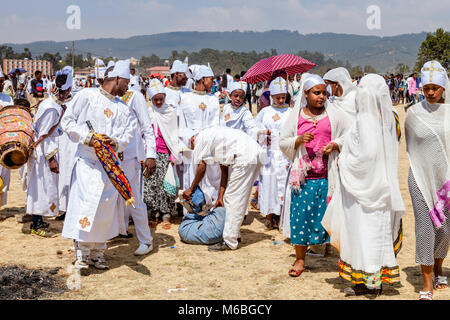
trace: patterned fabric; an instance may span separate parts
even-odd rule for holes
[[[120,166],[119,160],[110,146],[103,142],[100,135],[97,135],[98,140],[95,140],[94,146],[95,152],[98,158],[114,187],[118,190],[121,195],[126,201],[127,206],[129,205],[133,205],[134,201],[133,195],[130,187],[129,182],[125,174]]]
[[[400,282],[399,266],[391,267],[382,267],[378,272],[374,273],[366,273],[360,270],[355,270],[348,264],[341,260],[339,260],[339,275],[344,279],[350,281],[355,284],[364,284],[367,288],[372,289],[379,288],[382,283],[391,284]]]
[[[321,222],[327,206],[327,201],[328,183],[327,179],[309,179],[305,184],[300,191],[293,190],[291,196],[290,218],[291,232],[291,244],[304,246],[321,244],[329,242],[329,236],[323,227]]]
[[[415,220],[416,246],[416,263],[428,266],[434,265],[434,259],[442,259],[446,258],[449,249],[450,241],[450,222],[447,218],[443,223],[441,228],[437,229],[434,226],[429,213],[429,209],[418,187],[412,171],[410,169],[408,179],[409,191],[411,196]],[[448,210],[446,210],[445,214],[448,218]]]
[[[174,202],[176,197],[168,194],[163,188],[164,180],[169,164],[169,154],[161,153],[157,152],[156,165],[156,172],[148,179],[144,179],[144,202],[146,203],[148,212],[151,219],[161,218],[165,215],[175,215],[176,212]]]

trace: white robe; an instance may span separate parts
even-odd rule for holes
[[[290,161],[281,151],[279,145],[279,138],[281,130],[292,109],[288,108],[276,108],[272,106],[268,106],[260,111],[255,120],[260,130],[271,130],[271,145],[267,147],[267,135],[259,135],[260,144],[262,143],[266,152],[266,159],[265,164],[261,167],[261,171],[259,181],[258,201],[260,210],[263,215],[273,214],[280,215],[282,209],[285,193],[285,189],[288,171],[290,165]]]
[[[203,92],[194,91],[182,95],[180,102],[179,125],[179,134],[185,146],[182,150],[182,159],[184,164],[183,169],[183,184],[184,188],[189,188],[195,176],[196,165],[192,162],[192,150],[188,149],[188,141],[193,134],[197,134],[202,130],[210,126],[215,126],[219,125],[219,112],[220,108],[218,100],[214,95],[207,94]],[[207,167],[206,177],[200,186],[205,195],[209,204],[214,204],[217,198],[221,174],[218,166],[211,165]]]
[[[223,107],[219,122],[221,124],[219,125],[241,130],[245,132],[256,139],[256,135],[258,130],[255,120],[252,114],[248,108],[243,105],[238,108],[233,108],[231,104],[228,104]]]
[[[134,132],[132,140],[123,153],[123,158],[122,167],[129,181],[135,201],[135,209],[131,206],[126,206],[125,203],[121,203],[121,206],[124,210],[124,224],[128,230],[129,216],[131,215],[135,225],[137,237],[139,242],[148,245],[152,243],[152,237],[148,223],[147,208],[143,200],[143,184],[140,161],[143,161],[148,158],[156,159],[156,145],[155,138],[149,114],[147,110],[147,105],[144,97],[140,92],[134,91],[128,91],[121,99],[129,106],[130,110],[137,118],[137,125]]]
[[[96,133],[105,134],[116,140],[117,146],[116,152],[122,152],[131,141],[135,129],[137,125],[135,116],[129,111],[129,107],[118,98],[103,92],[101,88],[89,88],[79,92],[73,100],[71,109],[67,109],[61,123],[62,127],[78,145],[76,154],[71,183],[69,201],[62,236],[84,242],[104,242],[120,234],[125,234],[123,211],[119,209],[119,202],[124,200],[112,184],[103,169],[92,147],[88,147],[91,135],[85,121],[90,121]]]
[[[59,212],[58,174],[51,172],[49,165],[49,159],[54,156],[59,163],[58,151],[59,153],[59,137],[62,133],[60,123],[53,132],[38,145],[28,161],[27,166],[27,201],[26,212],[30,214],[45,216],[56,216]],[[35,134],[35,139],[37,140],[44,135],[48,134],[51,128],[58,124],[62,111],[62,107],[51,98],[48,98],[41,103],[34,119],[33,127]]]
[[[6,205],[7,201],[7,192],[9,188],[10,180],[10,169],[8,169],[2,166],[0,166],[0,177],[3,181],[3,187],[1,195],[1,206]],[[12,97],[8,95],[1,92],[0,93],[0,109],[4,107],[5,106],[14,105]]]
[[[227,245],[232,249],[236,249],[238,245],[239,230],[248,209],[249,200],[253,184],[258,175],[264,155],[264,151],[255,140],[240,130],[224,127],[215,126],[204,130],[198,135],[195,141],[195,148],[193,154],[194,162],[197,163],[203,161],[207,162],[207,168],[215,164],[217,166],[223,165],[229,167],[229,174],[228,181],[224,197],[224,204],[226,211],[226,216],[223,234],[223,238]]]

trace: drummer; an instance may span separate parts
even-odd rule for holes
[[[73,68],[67,65],[64,69],[57,72],[55,81],[56,87],[56,92],[42,102],[36,114],[33,125],[36,137],[35,150],[28,162],[27,173],[27,213],[32,215],[31,234],[43,237],[53,237],[57,235],[49,229],[49,224],[43,221],[43,216],[51,217],[59,214],[59,194],[58,189],[59,167],[59,137],[62,133],[60,122],[66,108],[65,103],[70,94],[73,80]]]
[[[0,166],[0,184],[1,202],[1,206],[2,206],[6,205],[7,201],[7,192],[9,188],[10,176],[10,170],[2,166]],[[5,106],[13,105],[13,99],[8,95],[3,93],[3,87],[5,79],[5,77],[2,71],[1,66],[0,69],[0,109],[4,107]]]

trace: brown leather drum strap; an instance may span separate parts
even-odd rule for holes
[[[53,126],[50,129],[47,134],[43,135],[34,143],[30,146],[30,152],[36,148],[40,143],[53,133],[56,128],[58,127],[65,112],[66,108],[65,104],[61,105],[62,109],[62,112],[58,122]]]

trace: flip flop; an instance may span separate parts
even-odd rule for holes
[[[440,290],[444,290],[448,288],[448,284],[447,277],[445,276],[436,276],[434,285],[435,289]],[[444,285],[447,287],[443,288],[438,288],[438,286],[443,286]]]
[[[420,291],[419,294],[419,300],[433,300],[433,293],[429,291]]]
[[[294,277],[298,277],[302,274],[305,269],[306,268],[304,268],[300,270],[292,268],[288,271],[289,276]]]
[[[162,224],[162,228],[165,230],[167,230],[171,229],[171,223],[169,222],[163,222]]]

